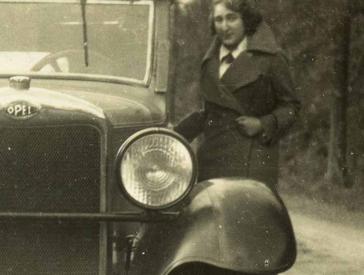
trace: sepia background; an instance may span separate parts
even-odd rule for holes
[[[289,59],[292,73],[296,84],[296,92],[302,103],[299,120],[281,144],[280,177],[279,190],[290,211],[297,237],[299,252],[296,266],[286,274],[363,274],[364,264],[364,112],[364,0],[255,0],[256,4],[273,30],[279,42]],[[210,7],[210,0],[178,0],[176,22],[177,40],[177,75],[175,100],[177,108],[175,116],[176,122],[190,112],[200,108],[201,104],[198,94],[199,88],[198,82],[200,61],[211,40],[208,24],[208,18]]]

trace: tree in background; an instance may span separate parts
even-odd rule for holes
[[[347,159],[347,129],[348,125],[347,120],[347,108],[348,98],[349,76],[350,52],[351,36],[352,14],[353,11],[348,0],[343,6],[340,14],[338,18],[338,22],[336,30],[337,34],[334,42],[337,46],[337,51],[335,55],[335,59],[334,72],[336,76],[335,84],[336,88],[331,96],[330,113],[330,129],[328,163],[326,177],[330,182],[339,184],[347,187],[352,186],[353,183],[348,174]]]

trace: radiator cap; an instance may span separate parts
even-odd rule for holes
[[[9,87],[19,90],[27,90],[30,88],[30,84],[31,80],[30,77],[26,76],[12,76],[14,77],[10,77],[9,82]]]

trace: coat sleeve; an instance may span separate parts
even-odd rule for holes
[[[291,75],[286,58],[281,54],[273,57],[270,69],[271,84],[275,96],[276,106],[272,113],[260,118],[263,126],[262,143],[268,144],[278,140],[283,135],[296,119],[300,108],[300,103],[295,94],[294,93],[294,87]]]
[[[200,134],[202,133],[204,126],[206,117],[206,113],[205,110],[201,110],[192,113],[188,115],[177,124],[174,128],[175,131],[180,134],[184,137],[190,142],[194,139]]]

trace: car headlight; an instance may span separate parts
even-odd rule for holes
[[[162,128],[150,128],[136,133],[126,140],[119,150],[117,161],[118,175],[121,180],[121,185],[126,194],[137,204],[143,207],[151,209],[162,209],[175,204],[185,197],[191,189],[196,179],[196,162],[195,157],[188,143],[181,137],[172,131]]]

